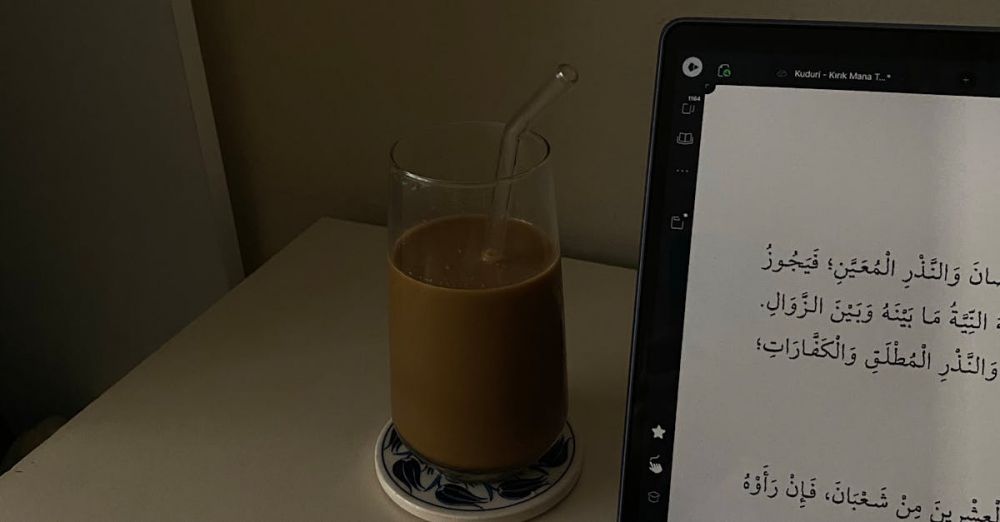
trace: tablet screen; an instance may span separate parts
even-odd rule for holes
[[[669,151],[649,175],[668,177],[648,199],[663,210],[647,214],[647,226],[661,229],[653,245],[647,232],[637,334],[637,355],[634,361],[630,438],[623,506],[629,496],[643,506],[627,519],[685,521],[780,521],[1000,520],[1000,99],[995,96],[923,92],[911,68],[904,86],[899,62],[866,67],[741,62],[758,78],[768,69],[774,82],[740,81],[735,61],[710,53],[678,57],[681,88],[673,91],[669,130],[658,126],[654,140]],[[689,77],[693,57],[701,73]]]
[[[842,520],[858,508],[870,512],[857,520],[890,520],[877,514],[892,505],[891,519],[906,494],[908,508],[965,507],[976,497],[991,515],[1000,496],[1000,251],[1000,99],[904,94],[721,86],[706,96],[691,248],[674,448],[670,512],[675,520],[725,520],[751,509],[759,520],[782,520],[787,510],[809,510],[809,519]],[[845,500],[838,504],[838,481]]]

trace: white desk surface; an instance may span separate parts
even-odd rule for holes
[[[120,381],[0,479],[0,521],[285,520],[390,521],[415,520],[384,496],[373,469],[373,441],[388,418],[385,252],[385,228],[323,218]],[[635,271],[568,259],[564,261],[564,274],[571,415],[584,451],[584,473],[574,492],[541,521],[609,521],[615,518],[624,415]]]

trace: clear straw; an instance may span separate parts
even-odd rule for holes
[[[503,253],[510,210],[511,194],[511,186],[510,179],[514,173],[518,145],[520,137],[536,117],[553,101],[576,83],[579,77],[575,68],[567,64],[561,64],[553,77],[540,87],[505,126],[502,136],[499,151],[496,174],[496,185],[493,192],[492,206],[489,218],[485,247],[482,253],[482,260],[495,262],[503,257]]]

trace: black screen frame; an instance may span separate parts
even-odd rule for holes
[[[619,520],[667,521],[674,432],[691,237],[689,232],[696,215],[694,204],[699,146],[683,147],[676,142],[678,129],[701,135],[700,115],[682,115],[677,108],[691,97],[710,93],[715,85],[723,84],[1000,97],[1000,31],[992,28],[743,20],[725,20],[686,18],[667,23],[661,34],[648,158],[640,262],[637,282],[619,501]],[[792,70],[809,67],[881,74],[881,81],[848,81],[819,78],[794,78]],[[689,55],[703,58],[703,73],[692,79],[681,74],[681,64]],[[727,78],[719,77],[720,60],[735,63],[736,74]],[[668,222],[672,216],[680,216],[681,230],[670,229]],[[663,471],[654,474],[649,468],[654,454]],[[651,431],[657,425],[666,430],[662,439],[653,438]],[[779,78],[780,69],[791,73]]]

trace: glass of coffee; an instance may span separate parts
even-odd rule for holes
[[[497,160],[504,124],[485,122],[462,122],[436,126],[393,145],[389,213],[389,330],[392,420],[408,447],[444,472],[471,479],[499,476],[534,464],[555,442],[566,422],[567,391],[560,256],[552,176],[548,166],[549,144],[542,136],[529,131],[520,136],[512,175],[497,179]],[[499,196],[507,201],[505,216],[490,218]],[[502,233],[501,249],[491,249],[495,242],[497,226]]]

